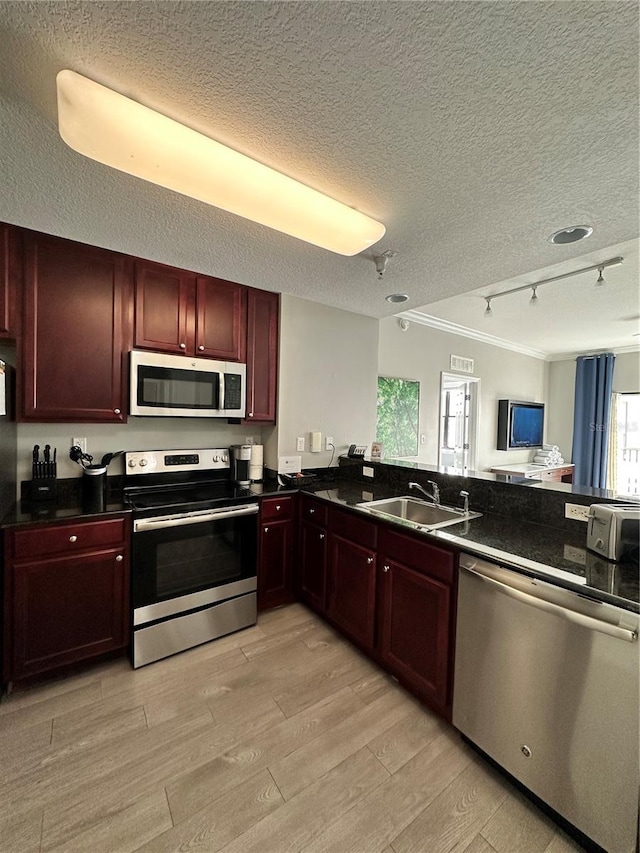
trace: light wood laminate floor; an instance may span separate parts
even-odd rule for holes
[[[582,850],[462,742],[456,731],[432,714],[303,606],[295,605],[262,614],[257,626],[135,671],[123,659],[7,697],[0,705],[0,853],[179,853],[297,853],[464,853],[575,853]]]

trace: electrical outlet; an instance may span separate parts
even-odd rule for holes
[[[332,436],[326,436],[325,441],[325,451],[329,451],[333,449],[333,444],[334,440]]]
[[[87,441],[86,437],[73,437],[71,440],[71,446],[79,446],[83,453],[87,453]]]
[[[589,506],[566,503],[565,506],[565,518],[582,521],[586,523],[589,519]]]
[[[245,436],[245,444],[248,445],[252,445],[256,442],[254,442],[254,437],[252,436]]]
[[[362,473],[364,477],[374,478],[374,471],[373,467],[363,466]]]
[[[584,549],[567,545],[564,545],[564,558],[569,561],[573,562],[580,565],[586,565],[586,550]]]
[[[298,438],[297,436],[296,446],[296,450],[299,451],[304,451],[305,449],[305,440],[304,436],[299,436]]]

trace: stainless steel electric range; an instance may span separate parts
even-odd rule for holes
[[[257,618],[257,532],[258,504],[249,490],[235,486],[230,479],[229,453],[226,448],[138,451],[125,453],[124,495],[126,503],[133,509],[132,585],[133,620],[132,663],[135,668],[254,624]]]

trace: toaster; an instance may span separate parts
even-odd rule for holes
[[[587,548],[610,561],[631,560],[637,563],[638,559],[640,532],[640,507],[627,504],[592,504],[589,509],[589,515],[587,533]]]

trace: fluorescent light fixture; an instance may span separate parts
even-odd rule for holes
[[[59,132],[63,140],[74,150],[103,164],[212,205],[328,250],[347,256],[355,255],[378,241],[385,233],[385,226],[366,215],[130,99],[70,70],[62,70],[57,76]]]

